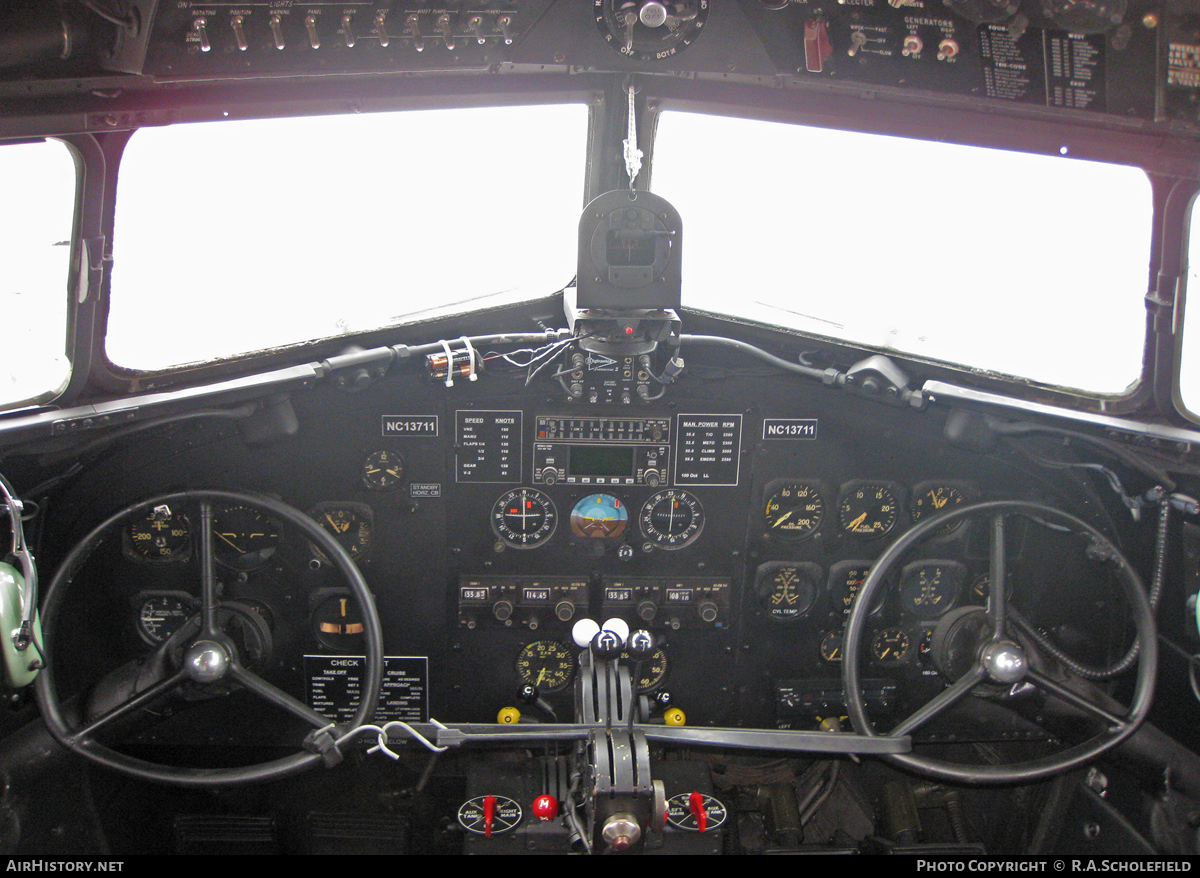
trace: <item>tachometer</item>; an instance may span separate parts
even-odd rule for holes
[[[565,689],[573,678],[576,658],[573,650],[564,643],[551,640],[544,640],[531,643],[522,648],[517,659],[516,666],[517,675],[522,684],[533,686],[542,694],[554,693]]]
[[[628,522],[628,512],[623,502],[618,498],[608,494],[599,493],[590,495],[580,500],[573,508],[570,517],[571,530],[575,536],[587,539],[616,539],[624,533]]]
[[[531,549],[542,545],[549,540],[555,531],[557,522],[557,511],[550,497],[538,490],[530,488],[519,488],[507,492],[496,501],[492,509],[491,520],[493,531],[505,544],[518,549]]]
[[[823,521],[825,508],[824,501],[816,486],[802,482],[785,482],[774,489],[766,500],[764,513],[766,528],[773,535],[797,538],[810,536],[817,531]]]
[[[871,653],[876,661],[883,664],[897,664],[903,662],[909,655],[912,645],[911,636],[902,628],[887,628],[878,632],[871,641]]]
[[[669,489],[654,494],[643,505],[639,519],[644,537],[657,547],[669,550],[681,549],[695,541],[704,526],[703,509],[698,499],[688,492],[674,489]]]

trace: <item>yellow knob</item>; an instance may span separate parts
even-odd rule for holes
[[[669,726],[683,726],[686,722],[686,716],[682,710],[676,707],[672,707],[664,712],[664,723]]]
[[[501,724],[517,724],[520,718],[520,712],[516,707],[503,707],[498,713],[497,718],[497,722]]]

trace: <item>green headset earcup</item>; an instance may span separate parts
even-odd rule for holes
[[[5,682],[11,687],[20,688],[32,683],[38,671],[29,667],[40,657],[38,651],[31,645],[23,651],[17,651],[11,635],[21,624],[22,600],[25,583],[24,578],[20,572],[9,564],[0,562],[0,651],[3,655],[4,675]],[[34,639],[41,643],[40,619],[35,612],[33,626]]]

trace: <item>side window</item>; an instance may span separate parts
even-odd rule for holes
[[[48,400],[65,388],[71,373],[67,354],[68,290],[72,233],[76,198],[77,170],[70,148],[62,142],[49,140],[36,143],[0,144],[0,293],[0,312],[3,316],[5,350],[0,358],[0,410]]]
[[[1182,331],[1180,365],[1178,380],[1179,401],[1192,420],[1200,421],[1200,196],[1193,200],[1190,218],[1189,239],[1187,243],[1187,266],[1185,270],[1185,307]]]

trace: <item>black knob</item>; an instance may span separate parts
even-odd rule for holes
[[[615,632],[608,630],[601,630],[592,641],[592,650],[599,659],[613,659],[619,655],[623,645],[621,639]]]
[[[719,609],[716,603],[712,601],[702,601],[698,607],[698,612],[701,620],[707,623],[715,622],[719,614]]]
[[[654,693],[653,698],[656,705],[661,709],[665,709],[671,706],[672,700],[671,694],[666,690],[661,690]]]
[[[563,600],[558,603],[555,608],[555,614],[559,621],[567,622],[574,617],[576,607],[571,601]]]
[[[650,622],[656,617],[658,606],[653,600],[643,600],[637,606],[636,612],[639,618],[646,622]]]
[[[537,688],[529,683],[520,687],[518,695],[518,699],[523,703],[532,705],[536,703],[540,694]]]
[[[658,487],[661,482],[661,479],[657,471],[651,470],[646,473],[645,479],[646,485],[652,488]]]
[[[554,485],[558,479],[558,470],[551,468],[547,468],[543,470],[543,482],[547,485]]]
[[[513,605],[510,601],[504,600],[496,602],[493,606],[493,614],[498,621],[505,621],[509,620],[513,612]]]
[[[627,645],[627,651],[632,659],[639,661],[652,657],[655,647],[655,641],[650,632],[640,628],[630,634]]]

